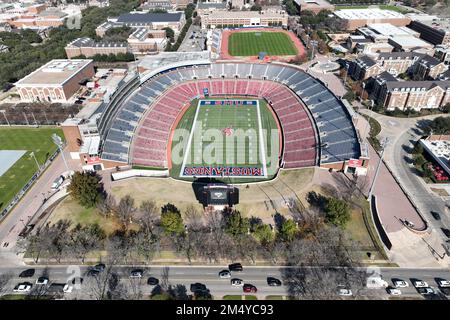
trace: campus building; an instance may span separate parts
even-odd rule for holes
[[[398,12],[389,10],[375,9],[367,8],[369,9],[352,9],[338,10],[334,12],[335,16],[343,20],[345,24],[345,29],[350,30],[356,30],[357,28],[376,23],[389,23],[395,26],[405,26],[409,24],[411,20],[404,15]]]
[[[177,33],[179,33],[185,24],[185,17],[184,12],[168,13],[143,13],[133,12],[120,15],[119,17],[110,19],[96,28],[96,33],[99,37],[103,37],[108,30],[115,28],[126,26],[133,28],[146,28],[152,30],[161,30],[168,27],[172,29]]]
[[[215,11],[209,14],[201,15],[202,28],[219,28],[223,26],[278,26],[286,26],[288,22],[288,15],[285,11],[281,10],[279,11],[260,11],[262,12],[254,11]]]
[[[426,41],[432,43],[433,45],[437,45],[444,44],[442,45],[450,44],[450,19],[435,19],[431,20],[416,20],[411,22],[408,27],[420,33],[420,37]]]
[[[127,40],[128,41],[128,45],[131,51],[137,53],[145,53],[163,51],[167,44],[167,40],[166,35],[164,30],[150,30],[146,28],[137,28],[129,37]]]
[[[333,11],[335,10],[335,6],[329,3],[328,1],[324,0],[295,0],[294,2],[297,7],[298,7],[300,12],[305,11],[310,11],[316,14],[323,10]]]
[[[93,60],[79,60],[57,59],[49,62],[18,81],[16,84],[21,100],[25,102],[33,102],[37,101],[44,102],[56,102],[67,103],[70,99],[81,87],[80,83],[93,77],[95,73],[94,71]]]
[[[78,38],[67,44],[65,48],[66,54],[69,59],[83,55],[88,58],[92,57],[98,54],[105,55],[113,54],[116,55],[120,53],[124,54],[128,52],[128,47],[127,43],[121,42],[97,42],[87,37],[82,38]]]

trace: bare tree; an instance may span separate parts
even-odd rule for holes
[[[3,273],[5,274],[0,274],[0,298],[7,290],[8,285],[9,281],[13,278],[13,275],[10,273]]]
[[[86,255],[92,251],[103,247],[103,241],[106,236],[103,230],[96,224],[88,226],[77,225],[71,232],[70,234],[72,241],[72,247],[73,253],[84,265]]]
[[[132,223],[133,214],[137,211],[134,205],[135,201],[134,200],[130,195],[125,195],[120,201],[117,207],[117,213],[119,218],[122,223],[124,230],[128,230],[127,229],[130,223]]]
[[[143,201],[140,206],[141,220],[145,221],[148,225],[153,225],[159,216],[160,210],[156,204],[155,201],[151,200],[146,200],[148,201]]]
[[[105,217],[106,217],[113,214],[116,209],[117,205],[115,198],[111,195],[107,195],[106,198],[104,198],[98,202],[97,207],[97,208],[101,214]]]

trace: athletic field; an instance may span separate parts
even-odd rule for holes
[[[283,32],[274,32],[254,31],[252,32],[237,32],[230,35],[228,47],[229,54],[232,56],[256,56],[261,52],[265,52],[269,55],[273,56],[292,55],[296,55],[298,52],[289,36]]]
[[[180,178],[219,177],[232,178],[244,181],[267,179],[273,177],[278,167],[279,143],[279,133],[276,121],[264,101],[258,100],[232,99],[228,100],[214,99],[203,99],[196,101],[186,112],[176,128],[185,131],[183,144],[184,149],[181,153],[179,144],[177,148],[177,139],[174,134],[174,142],[172,146],[172,176]]]
[[[40,165],[42,165],[56,150],[56,145],[52,142],[51,135],[56,132],[60,137],[63,137],[62,130],[55,128],[0,128],[0,150],[22,150],[26,151],[9,169],[0,176],[0,212],[6,206],[34,174],[37,170],[37,166],[35,160],[29,155],[33,151]]]

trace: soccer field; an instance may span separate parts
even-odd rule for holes
[[[52,141],[51,136],[54,132],[63,138],[62,130],[55,128],[0,128],[0,150],[22,150],[26,151],[21,158],[10,167],[0,178],[0,211],[4,209],[13,198],[34,174],[37,170],[36,163],[29,153],[34,152],[39,163],[41,166],[56,150],[56,146]]]
[[[185,148],[181,165],[174,164],[172,169],[176,171],[172,176],[183,178],[204,177],[232,177],[242,179],[266,179],[271,177],[275,174],[278,167],[279,143],[279,133],[276,121],[264,101],[236,99],[228,100],[200,100],[185,113],[177,128],[188,130],[184,138]]]
[[[265,52],[269,55],[296,55],[298,52],[289,36],[282,32],[269,32],[257,31],[255,32],[240,32],[232,33],[229,38],[229,54],[233,56],[256,56],[261,52]]]

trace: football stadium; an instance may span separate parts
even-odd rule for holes
[[[353,173],[356,167],[367,166],[352,119],[351,112],[322,82],[294,66],[281,63],[242,63],[200,62],[196,64],[189,60],[159,67],[129,82],[118,91],[105,108],[97,122],[102,140],[100,151],[100,157],[105,168],[128,165],[155,170],[168,169],[172,178],[191,179],[206,177],[242,178],[242,182],[251,182],[272,179],[281,170],[317,166]],[[227,144],[234,145],[231,151],[226,148]]]

